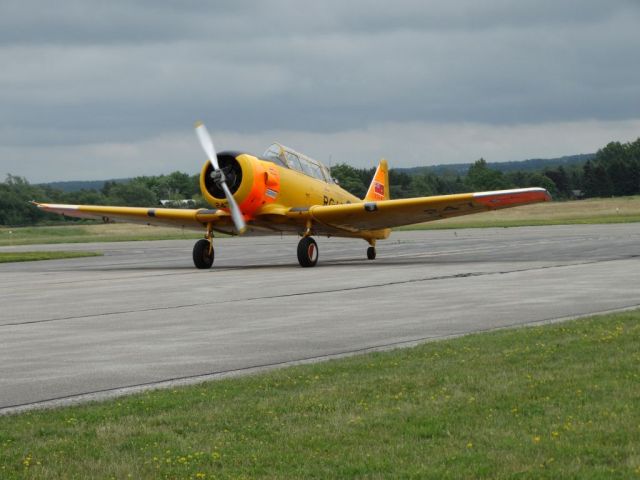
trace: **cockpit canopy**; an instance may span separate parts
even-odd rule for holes
[[[300,172],[309,176],[328,183],[335,183],[328,168],[318,161],[311,158],[292,149],[277,143],[273,143],[264,153],[263,158],[264,159],[281,166],[287,168]]]

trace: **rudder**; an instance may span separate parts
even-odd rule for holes
[[[388,166],[386,160],[382,159],[379,164],[376,170],[372,180],[364,199],[366,201],[377,201],[390,199],[388,172]]]

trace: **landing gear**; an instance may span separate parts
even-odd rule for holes
[[[194,265],[199,269],[209,269],[213,265],[214,259],[214,252],[213,247],[209,239],[201,239],[196,242],[193,249],[193,257]]]
[[[375,246],[376,244],[376,240],[374,239],[368,239],[369,246],[367,250],[367,258],[370,260],[374,260],[376,257],[376,250]]]
[[[376,250],[374,246],[371,246],[367,248],[367,258],[370,260],[374,260],[376,257]]]
[[[312,267],[316,265],[318,258],[318,249],[317,245],[315,241],[312,237],[308,236],[302,238],[299,243],[297,250],[297,254],[299,262],[302,267]]]

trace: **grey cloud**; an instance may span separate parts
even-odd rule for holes
[[[583,0],[514,2],[505,0],[399,1],[389,5],[376,2],[292,2],[124,1],[98,2],[66,0],[60,2],[4,0],[0,12],[0,145],[15,147],[77,146],[100,142],[127,143],[189,130],[194,119],[204,119],[211,129],[254,135],[267,131],[295,131],[335,135],[389,122],[396,124],[416,122],[457,124],[465,121],[491,125],[531,124],[588,120],[626,120],[640,117],[640,65],[635,60],[640,42],[640,4],[630,0],[609,1]],[[10,160],[0,157],[0,167]]]
[[[164,42],[204,35],[216,29],[207,27],[217,23],[230,26],[236,21],[241,21],[249,5],[242,6],[241,2],[225,1],[141,1],[114,0],[106,2],[86,0],[65,0],[61,2],[52,2],[45,0],[4,0],[0,8],[0,44],[24,44],[28,45],[47,44],[120,44]]]
[[[134,2],[119,0],[104,2],[84,0],[66,0],[62,3],[43,0],[4,0],[0,9],[0,43],[34,44],[41,43],[90,43],[95,44],[160,42],[193,39],[227,40],[234,41],[245,37],[262,38],[304,34],[383,32],[402,30],[455,30],[474,31],[504,27],[525,28],[531,26],[565,25],[599,22],[620,11],[638,9],[638,4],[633,0],[579,0],[514,2],[510,0],[460,0],[453,2],[414,0],[395,1],[392,5],[381,2],[332,0],[324,2],[301,2],[293,0],[251,1],[199,1],[141,0]]]

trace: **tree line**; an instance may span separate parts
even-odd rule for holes
[[[68,192],[46,185],[32,185],[24,178],[12,175],[8,175],[4,182],[0,183],[0,225],[15,226],[60,222],[62,217],[41,211],[28,203],[32,200],[48,203],[57,203],[132,206],[158,206],[161,200],[172,200],[193,199],[195,205],[205,206],[199,187],[199,179],[197,175],[192,176],[181,172],[174,172],[168,175],[138,177],[122,182],[106,181],[101,189],[82,189],[78,191]],[[73,218],[68,221],[78,221]]]
[[[512,171],[504,172],[490,167],[483,158],[470,165],[466,174],[444,171],[421,170],[413,174],[393,169],[389,170],[389,178],[391,198],[401,198],[538,186],[546,188],[556,200],[579,198],[621,196],[640,194],[640,138],[630,143],[611,142],[596,153],[594,157],[583,164],[565,167],[547,168],[537,171]],[[108,181],[99,189],[85,189],[73,192],[67,192],[45,185],[32,185],[25,178],[9,175],[0,185],[0,225],[12,226],[42,224],[49,222],[60,222],[61,217],[43,212],[29,204],[30,200],[58,203],[145,206],[158,206],[161,200],[193,199],[196,206],[206,206],[200,192],[198,175],[190,175],[180,172],[174,172],[168,175],[137,177],[125,182]],[[358,169],[343,163],[332,167],[331,171],[342,187],[363,199],[375,169]]]
[[[428,169],[420,169],[414,173],[391,169],[388,174],[392,198],[405,198],[409,197],[531,187],[542,187],[547,189],[556,200],[633,195],[640,194],[640,137],[636,141],[628,143],[612,142],[598,151],[593,158],[581,164],[551,168],[544,168],[537,171],[511,171],[504,172],[495,168],[490,168],[485,160],[481,158],[469,166],[467,172],[463,175],[454,170],[448,171],[441,165],[437,173]],[[332,167],[332,173],[342,186],[354,194],[363,198],[375,169],[358,169],[345,164]]]

